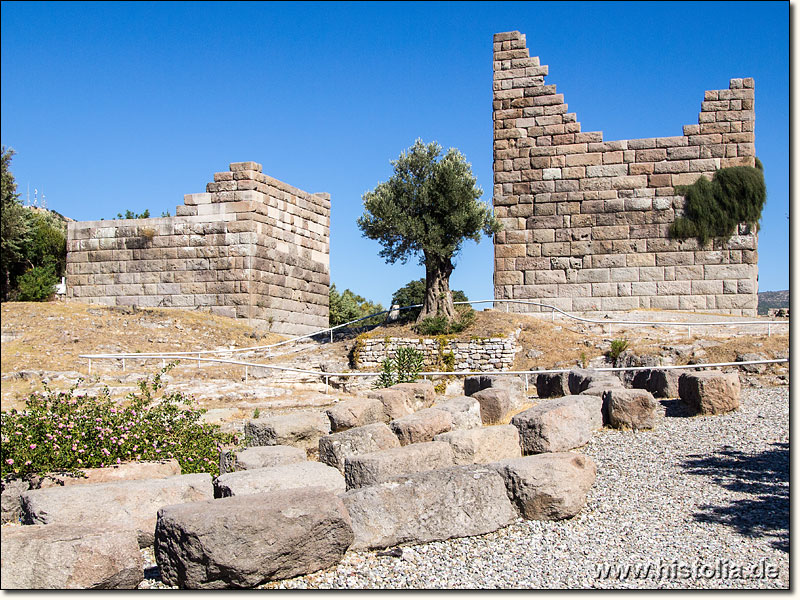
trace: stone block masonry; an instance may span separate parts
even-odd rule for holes
[[[727,241],[712,241],[701,247],[695,239],[681,240],[669,238],[669,225],[684,212],[685,199],[675,193],[675,186],[691,184],[702,175],[710,179],[717,169],[738,165],[755,166],[753,79],[731,79],[729,89],[706,91],[697,124],[683,126],[683,136],[603,142],[602,132],[581,132],[581,126],[554,85],[545,85],[548,67],[529,55],[524,34],[514,31],[494,35],[494,212],[505,228],[495,236],[494,297],[504,299],[538,300],[569,311],[591,312],[646,308],[712,311],[755,317],[757,306],[757,234],[744,225]],[[539,307],[511,304],[510,311],[537,312]]]
[[[288,335],[304,334],[328,327],[330,195],[310,194],[263,174],[261,165],[254,162],[231,163],[229,171],[216,173],[204,192],[185,196],[174,217],[104,221],[71,222],[68,226],[67,281],[68,299],[99,304],[157,307],[205,308],[216,314],[247,319],[255,326]]]

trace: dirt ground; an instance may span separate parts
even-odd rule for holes
[[[135,388],[136,381],[159,370],[162,361],[127,360],[124,369],[120,360],[93,360],[90,378],[88,361],[81,354],[168,352],[250,348],[273,344],[287,338],[274,334],[260,335],[245,322],[194,310],[107,307],[77,303],[52,302],[48,303],[5,303],[0,306],[2,321],[2,358],[0,365],[2,380],[2,409],[22,408],[29,393],[42,389],[43,379],[55,389],[66,389],[81,376],[94,386],[108,385],[114,396],[121,397]],[[456,337],[463,339],[500,336],[518,330],[520,347],[513,370],[528,370],[608,365],[605,359],[613,340],[627,340],[631,353],[668,356],[674,364],[736,361],[737,354],[756,353],[766,358],[788,357],[789,339],[787,326],[774,326],[770,336],[765,325],[732,328],[716,326],[694,327],[690,333],[684,325],[664,328],[626,326],[607,323],[613,319],[658,321],[663,320],[703,321],[736,320],[722,315],[638,311],[600,316],[603,324],[579,322],[548,314],[528,315],[498,310],[478,310],[474,324]],[[260,407],[282,409],[300,406],[322,406],[350,396],[340,390],[330,397],[321,378],[288,374],[276,377],[273,370],[259,375],[251,369],[246,382],[242,366],[205,364],[198,369],[196,361],[185,360],[169,374],[170,385],[195,396],[203,407],[224,413],[225,418],[239,417]],[[318,371],[345,366],[353,338],[332,343],[305,341],[270,350],[254,350],[237,357],[258,364],[274,364]],[[371,330],[370,336],[417,337],[409,325],[390,325]],[[763,377],[788,381],[788,365],[770,365]]]

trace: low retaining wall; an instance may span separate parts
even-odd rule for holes
[[[446,356],[453,353],[453,370],[489,371],[494,370],[510,370],[516,354],[520,349],[517,343],[518,330],[505,337],[479,338],[466,340],[437,338],[359,338],[356,349],[358,368],[377,368],[384,359],[393,357],[399,347],[410,347],[424,354],[425,360],[425,368],[441,367]]]

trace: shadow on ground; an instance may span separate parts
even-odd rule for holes
[[[691,455],[683,464],[688,473],[706,476],[717,485],[734,492],[747,494],[751,497],[733,500],[727,506],[701,505],[701,512],[695,513],[695,519],[702,522],[712,522],[726,524],[745,536],[754,537],[773,537],[772,546],[787,553],[789,549],[789,443],[777,443],[770,449],[754,455],[727,447],[710,456]]]

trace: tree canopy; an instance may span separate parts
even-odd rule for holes
[[[369,315],[385,311],[381,303],[374,303],[355,293],[346,288],[341,294],[336,288],[335,284],[331,284],[329,291],[329,326],[333,327]],[[380,316],[357,323],[358,326],[373,325],[381,323],[385,320],[385,314]]]
[[[424,304],[418,320],[439,316],[454,319],[455,312],[449,286],[449,278],[454,268],[453,259],[459,252],[465,240],[480,241],[482,234],[491,235],[501,228],[493,216],[490,207],[479,200],[483,193],[477,185],[469,164],[459,151],[451,147],[443,157],[441,147],[436,141],[426,145],[419,138],[411,148],[403,152],[397,160],[391,162],[395,170],[391,178],[363,196],[364,212],[357,222],[364,236],[378,241],[382,246],[380,254],[388,263],[405,262],[415,256],[426,268],[426,288]]]

